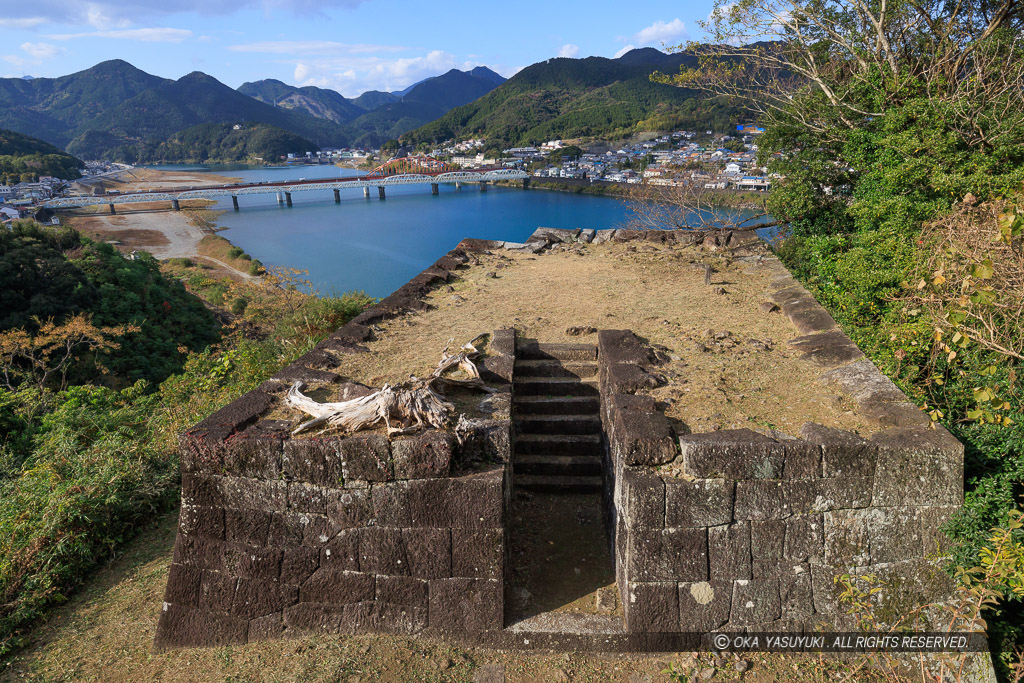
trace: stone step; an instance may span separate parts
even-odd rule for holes
[[[516,351],[517,359],[530,360],[556,359],[566,361],[597,361],[597,346],[592,344],[540,343],[534,340],[518,341]]]
[[[525,377],[575,377],[579,378],[594,377],[598,374],[598,366],[596,362],[589,363],[581,362],[563,362],[555,360],[516,360],[515,367],[515,374],[516,378]]]
[[[514,413],[519,416],[530,415],[590,415],[599,416],[600,408],[600,399],[596,396],[517,396],[514,400]]]
[[[597,415],[588,416],[566,415],[533,415],[517,417],[514,422],[518,434],[555,434],[570,435],[597,434],[601,433],[601,422]]]
[[[515,457],[522,455],[581,455],[602,456],[601,438],[600,434],[588,435],[558,435],[536,434],[522,434],[515,437]]]
[[[521,377],[517,377],[514,386],[514,394],[521,396],[597,396],[599,392],[597,382],[581,381],[576,378]]]
[[[513,467],[516,475],[594,476],[600,476],[602,472],[602,457],[592,455],[582,456],[550,455],[518,455],[514,460]]]
[[[514,475],[515,487],[522,488],[549,491],[562,491],[571,490],[575,491],[592,490],[600,490],[602,486],[602,476],[568,476],[546,475]]]

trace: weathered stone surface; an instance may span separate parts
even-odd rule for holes
[[[631,330],[599,330],[598,335],[598,352],[602,365],[633,364],[648,364],[653,360],[649,351]],[[631,392],[615,392],[619,393],[633,393]]]
[[[732,518],[734,491],[734,481],[720,478],[688,480],[679,478],[666,478],[664,482],[666,493],[666,527],[682,527],[713,526],[727,524]]]
[[[879,506],[897,506],[902,505],[935,506],[958,505],[962,503],[963,483],[963,446],[941,427],[934,430],[927,428],[908,427],[883,431],[873,435],[872,442],[879,447],[874,480],[873,503]]]
[[[283,610],[283,623],[290,630],[298,633],[311,632],[335,633],[340,630],[345,617],[345,605],[330,605],[315,603],[300,602]]]
[[[421,528],[417,529],[404,529],[402,533],[406,549],[406,553],[412,576],[431,579],[438,578],[446,578],[452,576],[452,550],[451,533],[449,529],[438,529]]]
[[[262,547],[255,547],[237,544],[226,543],[223,551],[224,565],[224,571],[233,576],[249,578],[264,581],[277,581],[279,577],[280,562],[282,551],[276,548]]]
[[[592,243],[596,235],[596,230],[592,229],[584,229],[580,231],[578,238],[580,242],[587,243]]]
[[[488,349],[488,354],[499,354],[507,356],[514,356],[515,352],[515,332],[514,328],[502,328],[494,331],[489,342]]]
[[[200,586],[200,593],[195,604],[199,608],[217,612],[229,612],[233,603],[235,591],[237,584],[237,578],[218,572],[203,569]]]
[[[708,528],[709,563],[711,579],[725,581],[736,579],[752,579],[750,522],[744,521]]]
[[[223,559],[224,542],[208,538],[177,535],[173,551],[173,562],[218,571],[222,570],[224,566]]]
[[[806,498],[802,500],[803,507],[794,508],[794,512],[823,512],[831,510],[853,508],[863,508],[871,505],[873,481],[871,477],[851,477],[834,477],[805,481],[804,493]]]
[[[822,452],[819,446],[799,440],[794,439],[781,442],[784,456],[783,475],[785,479],[807,479],[822,476]]]
[[[368,527],[360,530],[359,551],[359,566],[361,571],[379,574],[402,576],[409,574],[409,563],[405,550],[405,546],[401,529],[382,527]]]
[[[399,479],[415,479],[445,477],[449,475],[455,441],[454,435],[431,431],[412,438],[392,440],[391,447],[394,464],[395,477]]]
[[[801,621],[808,618],[814,613],[810,568],[799,567],[799,571],[793,571],[780,575],[779,585],[782,619]]]
[[[616,231],[615,229],[604,229],[602,230],[597,230],[594,238],[591,242],[595,244],[600,244],[611,240],[614,235]]]
[[[450,632],[496,630],[503,628],[503,593],[500,581],[488,579],[472,578],[449,578],[429,580],[429,624],[431,628]]]
[[[325,491],[326,514],[333,528],[344,529],[364,526],[374,519],[374,504],[371,498],[371,491],[366,489],[353,489],[329,489]],[[372,495],[382,497],[386,491],[397,489],[394,484],[384,484],[373,487]],[[401,526],[392,519],[384,519],[389,515],[380,515],[380,521],[381,525]],[[386,507],[382,500],[382,508]]]
[[[737,481],[734,514],[735,520],[752,520],[783,519],[790,516],[795,510],[803,510],[807,495],[807,489],[796,481],[759,480]]]
[[[240,434],[235,434],[226,441],[226,449],[223,468],[225,472],[240,476],[273,479],[277,478],[280,472],[283,438],[288,432],[276,433],[273,426],[263,421],[253,425]]]
[[[252,643],[262,641],[279,638],[283,633],[284,629],[283,618],[282,619],[283,612],[274,612],[276,613],[253,619],[249,622],[248,637],[248,642]]]
[[[272,517],[271,513],[265,510],[239,509],[229,509],[225,510],[226,541],[257,546],[261,546],[266,544],[269,527]]]
[[[298,591],[296,587],[286,585],[273,581],[267,581],[239,578],[232,605],[232,614],[248,619],[260,617],[282,610],[298,601]]]
[[[183,505],[214,507],[222,508],[224,504],[223,477],[202,474],[196,474],[182,473],[182,501]]]
[[[637,411],[620,411],[614,417],[614,439],[611,445],[618,460],[628,465],[652,465],[663,464],[671,461],[677,456],[671,425],[667,418],[661,413],[649,413]]]
[[[198,603],[201,582],[202,570],[194,566],[179,564],[172,564],[166,589],[164,601],[168,603],[194,606]]]
[[[225,529],[224,512],[223,508],[207,506],[191,506],[183,504],[180,511],[178,532],[183,534],[197,536],[204,536],[220,540],[224,539]]]
[[[340,605],[354,602],[374,600],[375,580],[373,575],[369,574],[344,571],[322,566],[301,587],[299,593],[299,601]]]
[[[727,581],[695,582],[681,582],[678,586],[678,597],[680,617],[679,631],[711,631],[725,624],[730,616],[733,587],[732,580]]]
[[[411,525],[411,508],[409,498],[409,484],[400,481],[374,485],[370,491],[373,509],[372,515],[377,524],[396,527],[405,527]],[[339,505],[345,505],[345,500],[343,496],[339,498]],[[443,489],[443,483],[431,488]],[[357,504],[358,498],[353,498],[353,502]]]
[[[302,545],[304,534],[303,515],[290,512],[274,512],[269,526],[267,540],[268,545],[275,547],[283,548]]]
[[[346,483],[353,480],[373,482],[386,481],[393,479],[393,473],[389,441],[384,435],[376,435],[348,437],[340,442],[340,446],[342,457],[342,472]]]
[[[656,388],[660,383],[658,379],[639,365],[626,363],[603,365],[601,371],[601,385],[603,393],[620,393],[627,394],[640,392],[644,390]]]
[[[834,329],[827,331],[803,336],[792,339],[788,343],[791,348],[803,352],[803,358],[825,367],[836,367],[857,360],[863,359],[864,355],[842,330]]]
[[[627,596],[624,600],[627,630],[631,632],[650,632],[659,633],[672,632],[679,629],[679,591],[677,582],[640,582],[630,581],[627,585]]]
[[[787,561],[796,562],[821,562],[824,558],[824,532],[822,514],[798,514],[786,520],[784,554]]]
[[[481,375],[481,379],[488,384],[506,384],[512,382],[514,371],[514,357],[503,355],[493,355],[481,358],[477,363],[477,365]]]
[[[202,646],[213,647],[245,643],[247,638],[248,621],[236,617],[178,605],[165,605],[161,614],[154,646],[158,651],[173,647],[187,647]]]
[[[456,528],[452,530],[452,576],[476,578],[501,579],[503,574],[504,540],[504,531],[500,529],[477,530]]]
[[[428,605],[428,582],[424,579],[396,576],[376,576],[376,601],[396,605],[426,609]]]
[[[359,570],[360,548],[360,539],[363,529],[353,529],[340,532],[333,538],[326,542],[320,550],[320,571],[346,571],[355,572]]]
[[[621,496],[618,502],[620,513],[628,519],[630,528],[664,528],[666,519],[666,484],[664,480],[646,468],[636,467],[623,467],[619,477],[621,484]],[[688,526],[681,524],[675,524],[672,526]]]
[[[769,578],[777,575],[783,555],[786,522],[782,520],[764,520],[750,522],[751,541],[752,579],[758,579]]]
[[[822,374],[818,381],[828,386],[835,386],[851,397],[860,405],[875,402],[898,402],[907,400],[904,394],[866,358]]]
[[[782,476],[784,461],[784,448],[773,440],[749,429],[738,429],[688,435],[679,438],[682,457],[687,474],[699,478],[712,478],[723,477],[735,479],[774,479]]]
[[[781,606],[778,579],[772,578],[760,580],[738,580],[734,582],[730,619],[732,625],[744,626],[765,625],[779,618],[781,614]]]
[[[917,405],[907,400],[899,401],[868,401],[859,405],[860,413],[882,427],[903,427],[907,426],[930,427],[931,420],[927,414]]]
[[[245,508],[269,511],[286,509],[287,505],[287,490],[286,483],[282,481],[264,481],[252,478],[234,477],[222,477],[220,486],[223,494],[222,505],[229,508]]]
[[[917,509],[921,525],[921,534],[923,545],[922,552],[924,557],[928,558],[945,555],[951,550],[953,543],[949,537],[939,529],[960,509],[954,506],[930,507]]]
[[[870,508],[862,510],[841,510],[824,514],[825,562],[836,565],[846,564],[857,566],[900,561],[919,554],[923,544],[921,523],[914,509],[886,508]]]
[[[868,477],[873,476],[876,458],[876,447],[866,440],[850,432],[830,428],[814,423],[805,423],[801,429],[801,436],[805,441],[821,446],[822,452],[823,477]]]
[[[327,490],[320,486],[299,482],[288,482],[288,505],[291,510],[301,513],[312,513],[322,515],[327,513]]]
[[[467,432],[463,434],[462,443],[457,446],[457,460],[461,463],[500,463],[509,461],[511,457],[511,421],[507,419],[475,419],[469,421],[469,427]],[[501,400],[497,396],[491,400],[496,403]]]
[[[808,294],[805,296],[788,299],[782,303],[782,311],[801,334],[805,335],[837,329],[837,325],[830,315]]]
[[[700,581],[708,579],[707,544],[707,534],[705,529],[678,528],[674,529],[634,529],[629,532],[627,542],[626,572],[631,581]]]
[[[324,439],[311,438],[307,439],[291,439],[285,442],[282,458],[282,472],[287,478],[302,482],[323,486],[338,487],[342,485],[342,458],[340,450],[341,439]]]
[[[300,585],[314,573],[319,566],[320,551],[316,548],[302,546],[283,550],[281,555],[280,574],[280,581],[285,584]]]

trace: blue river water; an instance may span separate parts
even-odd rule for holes
[[[279,205],[274,194],[239,197],[240,210],[235,212],[228,197],[211,208],[227,211],[216,220],[218,225],[228,229],[220,234],[266,265],[308,270],[308,279],[323,293],[361,290],[374,297],[385,297],[467,237],[523,242],[537,227],[605,229],[622,226],[628,211],[618,199],[560,192],[491,186],[483,193],[474,185],[464,185],[459,192],[452,185],[441,185],[438,197],[431,194],[429,185],[387,187],[387,199],[380,201],[375,190],[365,199],[360,188],[341,191],[341,203],[335,205],[331,191],[294,192],[292,208]],[[212,166],[175,166],[153,167],[168,170],[208,171],[250,181],[337,177],[362,174],[357,171],[330,166],[251,167],[234,165]]]

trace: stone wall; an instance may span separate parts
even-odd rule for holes
[[[328,370],[336,353],[361,353],[372,334],[369,325],[421,305],[423,294],[465,260],[461,245],[413,281],[342,328],[306,356],[181,436],[182,495],[180,523],[154,648],[234,644],[309,632],[483,633],[504,628],[505,527],[510,501],[510,397],[514,348],[513,330],[497,330],[480,365],[484,380],[499,390],[491,399],[495,419],[471,421],[457,436],[437,430],[391,440],[381,433],[339,437],[290,438],[290,422],[263,418],[296,379],[329,387],[341,379]]]
[[[606,502],[618,584],[625,609],[626,629],[631,632],[707,631],[721,629],[809,630],[821,624],[834,630],[847,620],[833,578],[843,573],[874,574],[889,585],[875,599],[881,619],[890,619],[917,605],[939,600],[950,588],[937,560],[946,541],[937,528],[962,504],[963,447],[943,428],[929,429],[928,419],[858,351],[812,297],[789,278],[777,280],[776,300],[803,335],[790,343],[823,369],[820,380],[849,395],[880,427],[869,439],[807,422],[799,438],[740,429],[678,436],[650,397],[636,394],[656,384],[654,355],[631,332],[608,330],[598,333],[603,426],[606,436]]]

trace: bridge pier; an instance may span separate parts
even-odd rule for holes
[[[292,201],[291,192],[287,192],[283,193],[285,194],[286,205],[289,207],[293,206],[292,205]]]
[[[284,198],[282,193],[281,192],[277,192],[277,200],[279,204],[283,204],[284,202]]]
[[[379,199],[383,201],[386,197],[385,191],[385,187],[383,186],[378,186],[378,191]]]
[[[335,203],[340,203],[340,190],[338,189],[334,189],[333,191],[334,195],[334,199]]]
[[[116,213],[115,207],[113,203],[111,202],[108,204],[109,208],[109,213],[113,215],[117,214]]]
[[[480,192],[486,192],[487,190],[487,182],[482,180],[479,184],[480,188]]]
[[[527,177],[522,180],[522,185],[523,189],[528,189],[530,184],[530,178]]]
[[[239,206],[238,197],[233,195],[231,198],[232,199],[233,209],[236,211],[238,211],[240,207]]]
[[[432,195],[438,195],[439,193],[439,186],[436,182],[431,184],[431,189]]]
[[[171,199],[171,204],[172,210],[176,211],[180,211],[180,207],[179,202],[177,199]]]
[[[461,189],[461,183],[460,181],[456,181],[455,183],[455,187],[456,191],[460,191]]]

